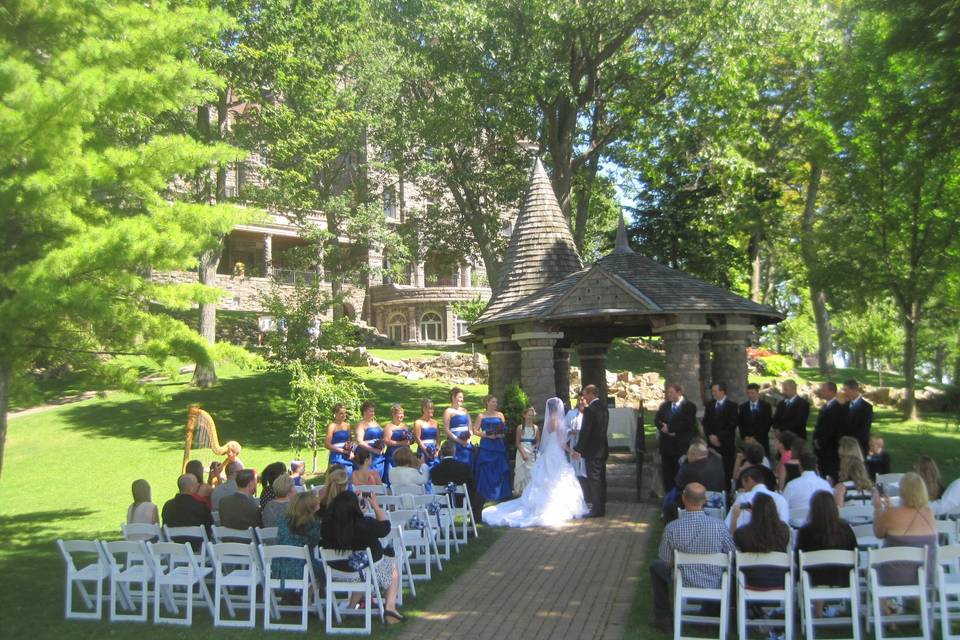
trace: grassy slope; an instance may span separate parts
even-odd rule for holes
[[[293,407],[284,375],[274,372],[244,372],[222,366],[220,386],[202,391],[186,386],[187,376],[164,384],[165,400],[157,406],[133,395],[118,393],[11,420],[0,492],[0,575],[5,576],[0,589],[0,637],[52,638],[67,633],[72,637],[126,636],[209,637],[209,628],[204,624],[184,632],[147,626],[65,623],[62,618],[63,564],[52,542],[58,538],[117,538],[130,499],[130,482],[141,477],[151,482],[154,502],[160,505],[173,495],[181,458],[186,408],[190,402],[199,402],[214,415],[221,441],[235,439],[244,446],[242,458],[249,467],[262,468],[273,461],[293,459],[288,437],[293,418]],[[421,397],[428,396],[444,406],[447,387],[434,381],[411,382],[401,378],[371,371],[363,374],[378,404],[378,415],[384,419],[392,402],[400,401],[412,412]],[[476,411],[486,387],[467,388],[468,406]],[[207,462],[212,458],[208,450],[194,456]]]

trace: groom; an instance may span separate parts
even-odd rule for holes
[[[587,405],[584,409],[578,442],[574,448],[575,456],[584,458],[587,477],[584,484],[585,492],[584,497],[591,509],[590,517],[601,517],[605,516],[606,492],[606,464],[608,455],[607,434],[609,414],[605,403],[598,398],[598,388],[594,385],[588,385],[583,388],[582,393]]]

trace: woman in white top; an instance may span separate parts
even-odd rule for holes
[[[126,520],[127,524],[159,524],[158,510],[157,506],[151,501],[151,488],[148,482],[143,479],[137,479],[132,484],[133,503],[128,508]],[[128,539],[135,540],[147,540],[152,537],[144,534],[142,535],[131,535]]]
[[[417,485],[422,486],[429,482],[429,475],[428,468],[412,451],[409,447],[398,447],[394,453],[394,465],[391,469],[390,476],[391,486],[395,487],[407,485]]]
[[[535,459],[535,451],[539,447],[540,435],[539,429],[533,421],[536,414],[535,408],[531,406],[526,408],[523,413],[523,424],[516,429],[516,453],[513,492],[514,497],[521,495],[530,478]]]

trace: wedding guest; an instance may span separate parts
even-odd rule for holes
[[[315,577],[321,581],[324,574],[322,563],[316,557],[314,551],[321,543],[321,524],[318,518],[319,499],[312,491],[293,495],[286,511],[277,521],[277,544],[300,547],[307,546],[310,551]],[[289,559],[277,559],[272,562],[273,577],[288,579],[301,579],[305,562],[291,558]]]
[[[380,540],[390,534],[391,524],[386,514],[378,503],[376,495],[370,495],[367,499],[375,514],[375,518],[366,517],[361,510],[357,496],[351,492],[345,492],[338,495],[330,505],[327,517],[323,518],[321,526],[321,540],[324,548],[359,551],[370,549],[374,566],[369,569],[373,571],[381,590],[386,592],[384,600],[385,614],[389,625],[405,619],[396,609],[396,600],[399,588],[399,573],[394,558],[385,555]]]
[[[429,470],[426,464],[421,461],[412,451],[409,447],[401,447],[396,450],[394,454],[393,468],[391,474],[393,487],[408,485],[414,485],[425,486],[430,480]]]
[[[865,466],[861,449],[857,440],[849,436],[844,436],[839,442],[839,457],[840,461],[838,482],[834,487],[834,493],[838,507],[849,505],[866,505],[871,504],[874,487],[869,477]]]
[[[286,472],[286,464],[282,462],[275,462],[264,468],[260,476],[260,480],[262,488],[259,502],[261,510],[272,500],[276,497],[272,486],[275,479]]]
[[[349,490],[348,476],[346,468],[339,465],[327,469],[325,476],[325,483],[319,490],[317,494],[319,502],[318,505],[317,515],[322,518],[329,508],[335,498],[341,493]]]
[[[245,529],[252,527],[262,526],[259,504],[254,496],[257,483],[256,473],[250,469],[244,469],[237,473],[236,480],[238,491],[231,495],[224,497],[220,502],[220,521],[223,526],[236,529]]]
[[[877,474],[889,474],[891,467],[889,454],[885,451],[885,444],[883,438],[879,437],[871,437],[869,443],[869,451],[865,462],[872,481],[876,481]]]
[[[456,456],[459,461],[473,465],[473,446],[471,442],[470,415],[463,407],[464,394],[461,389],[455,387],[450,390],[451,405],[444,411],[443,415],[445,434],[447,439],[452,441],[457,445]]]
[[[198,484],[196,477],[191,474],[183,474],[178,480],[178,487],[179,493],[165,503],[161,512],[163,524],[170,527],[204,526],[209,536],[213,520],[210,510],[192,497]],[[174,542],[190,541],[195,551],[202,551],[202,539],[178,539],[174,538]]]
[[[523,423],[516,429],[516,455],[513,488],[513,495],[520,496],[529,481],[535,457],[535,451],[539,447],[540,433],[538,426],[533,421],[537,411],[530,405],[523,412]]]
[[[237,492],[236,476],[239,471],[242,470],[242,466],[235,462],[227,464],[225,468],[226,481],[215,488],[211,496],[211,511],[218,511],[219,507],[220,501],[227,496]]]
[[[777,479],[777,486],[781,489],[785,485],[786,465],[792,461],[792,453],[791,448],[797,437],[791,431],[781,431],[777,436],[778,461],[775,470],[775,475]]]
[[[797,384],[793,379],[787,379],[781,385],[781,390],[784,397],[778,404],[772,418],[772,426],[780,435],[784,432],[790,432],[804,441],[807,437],[807,426],[810,410],[810,402],[797,394]]]
[[[329,451],[328,458],[328,467],[332,465],[339,465],[345,468],[348,474],[352,472],[353,463],[352,458],[353,443],[352,438],[352,431],[348,418],[347,406],[342,403],[338,403],[333,406],[334,420],[328,425],[324,443],[325,448]]]
[[[390,476],[391,470],[394,465],[393,456],[400,448],[408,448],[413,441],[413,437],[404,420],[405,414],[403,407],[398,403],[394,403],[391,408],[391,420],[384,425],[383,438],[387,448],[384,463],[384,470],[382,476],[383,482],[388,485],[392,483]]]
[[[742,505],[738,503],[733,507],[738,513],[732,518],[731,531],[736,545],[739,551],[752,553],[787,552],[790,541],[790,528],[779,517],[776,504],[770,496],[759,493],[752,502],[750,524],[737,528],[737,522]],[[782,588],[784,581],[784,570],[776,568],[759,567],[744,569],[747,586],[754,589],[765,589]]]
[[[804,453],[812,450],[810,443],[802,439],[796,438],[791,446],[790,459],[784,466],[783,486],[784,486],[794,479],[800,476],[800,472],[799,457]]]
[[[494,395],[488,395],[485,399],[485,410],[476,417],[473,429],[473,433],[481,438],[477,454],[475,474],[478,492],[485,500],[499,501],[510,497],[509,476],[509,467],[506,456],[505,438],[506,434],[506,421],[504,416],[498,409],[498,400]]]
[[[715,492],[725,492],[727,487],[723,465],[723,460],[718,452],[709,448],[706,441],[698,436],[692,439],[684,461],[681,465],[673,486],[664,497],[662,505],[662,516],[664,521],[669,522],[676,518],[683,488],[692,482],[704,485],[706,491]]]
[[[751,515],[750,506],[744,509],[744,505],[752,505],[753,499],[760,494],[770,495],[776,505],[779,517],[785,523],[789,523],[789,506],[784,496],[771,490],[763,484],[764,476],[758,467],[751,467],[742,472],[741,477],[743,484],[744,491],[735,496],[733,509],[727,514],[726,524],[729,529],[732,522],[734,511],[739,504],[738,515],[738,526],[745,526],[750,523]]]
[[[713,553],[729,553],[736,549],[729,530],[719,519],[707,515],[702,511],[706,500],[706,490],[700,483],[690,483],[683,489],[682,500],[685,510],[681,517],[666,525],[659,548],[658,558],[650,564],[653,593],[653,627],[669,633],[673,628],[671,599],[674,552],[706,554]],[[703,567],[689,566],[681,571],[685,586],[701,588],[719,588],[723,570],[719,567]]]
[[[939,500],[930,502],[930,509],[938,516],[951,515],[960,513],[960,478],[952,482],[943,492]]]
[[[293,460],[290,464],[289,474],[293,481],[295,487],[300,487],[304,486],[303,481],[304,480],[303,476],[305,465],[303,460]]]
[[[855,438],[861,446],[862,453],[868,451],[873,419],[873,405],[862,396],[860,384],[854,379],[849,379],[844,382],[843,388],[848,400],[846,407],[849,414],[843,435],[849,435]]]
[[[769,460],[765,457],[762,447],[757,442],[752,442],[744,445],[744,450],[738,454],[736,463],[734,469],[734,476],[737,489],[743,488],[742,475],[743,471],[750,468],[756,468],[763,476],[763,484],[769,489],[773,491],[777,490],[777,481],[774,473],[770,466]]]
[[[187,465],[185,472],[191,474],[196,478],[198,483],[196,491],[191,495],[194,499],[203,504],[209,509],[212,509],[211,498],[214,488],[209,484],[204,482],[205,470],[201,461],[197,460],[190,460]]]
[[[824,406],[820,409],[814,431],[814,451],[819,459],[821,472],[824,478],[837,479],[839,462],[838,455],[838,446],[839,438],[845,433],[848,416],[847,412],[837,399],[837,385],[829,380],[819,385],[818,394],[825,402]]]
[[[824,491],[833,495],[833,489],[830,483],[817,474],[817,458],[812,452],[804,452],[799,459],[801,473],[799,477],[791,481],[784,487],[783,496],[786,500],[790,510],[809,510],[811,496],[818,492]],[[803,522],[792,522],[796,526],[800,526]]]
[[[696,416],[697,410],[696,405],[684,398],[682,386],[676,383],[669,383],[666,389],[667,400],[660,405],[655,417],[655,425],[658,430],[659,448],[661,459],[661,473],[664,487],[670,487],[679,471],[679,458],[686,453],[691,439],[697,431]]]
[[[835,500],[831,494],[820,492],[811,498],[807,521],[797,532],[795,544],[797,551],[809,552],[824,550],[857,550],[857,539],[850,525],[841,519]],[[825,566],[809,570],[809,574],[812,586],[849,587],[849,568]],[[814,601],[817,616],[822,616],[824,607],[824,601]]]
[[[710,387],[712,399],[706,403],[703,416],[701,420],[704,433],[710,448],[721,456],[723,461],[725,477],[727,483],[732,479],[736,455],[736,449],[735,445],[738,420],[738,412],[736,403],[726,397],[726,384],[722,382],[715,382]]]
[[[262,527],[276,527],[280,518],[287,512],[291,500],[291,496],[296,495],[294,489],[294,480],[289,474],[285,473],[277,477],[272,484],[272,490],[275,497],[263,507],[261,513]]]
[[[223,461],[223,465],[225,466],[231,463],[237,463],[240,469],[246,468],[245,466],[239,457],[242,450],[241,445],[235,441],[228,441],[225,445],[227,458]]]
[[[929,501],[935,501],[940,499],[945,490],[939,468],[933,458],[927,455],[920,455],[916,460],[914,464],[914,472],[918,474],[924,482],[928,495]]]
[[[372,466],[373,456],[366,448],[358,448],[354,454],[354,470],[352,474],[350,483],[352,486],[375,485],[383,484],[382,480],[378,472]]]
[[[133,503],[128,507],[126,521],[129,524],[159,524],[158,508],[151,500],[151,488],[148,482],[143,479],[137,479],[132,484]],[[129,539],[134,540],[150,540],[151,536],[145,534],[135,537],[131,536]]]
[[[414,422],[413,435],[417,445],[417,455],[431,469],[439,463],[439,430],[438,423],[434,418],[434,404],[432,400],[426,398],[421,400],[421,413],[419,418]]]
[[[442,491],[447,484],[464,485],[469,499],[475,522],[480,522],[483,505],[483,501],[477,493],[473,470],[469,464],[462,462],[456,458],[456,443],[451,440],[446,440],[441,447],[441,462],[431,470],[431,481],[438,491]],[[458,508],[462,506],[462,497],[458,495],[456,499]]]
[[[738,420],[741,439],[746,443],[758,443],[766,456],[769,451],[769,434],[772,424],[772,409],[769,403],[760,398],[760,388],[758,384],[752,383],[747,385],[747,401],[741,404],[738,411]]]
[[[362,449],[370,454],[370,463],[369,468],[377,473],[377,478],[383,478],[385,465],[384,450],[385,445],[383,428],[378,424],[375,417],[376,407],[375,402],[367,400],[361,405],[362,419],[356,426],[356,431],[357,444],[354,450],[354,465],[359,464],[358,454]]]

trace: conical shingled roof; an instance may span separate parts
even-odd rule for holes
[[[571,274],[580,270],[583,266],[567,222],[561,210],[552,186],[541,161],[537,159],[532,170],[524,203],[515,225],[501,268],[501,273],[489,304],[474,326],[495,322],[497,314],[539,290],[561,280]]]

